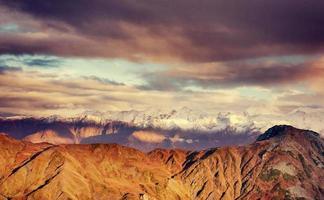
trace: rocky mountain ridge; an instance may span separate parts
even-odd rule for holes
[[[144,153],[135,149],[114,144],[68,145],[54,145],[46,143],[33,144],[28,142],[14,140],[8,136],[0,135],[0,194],[0,199],[122,199],[151,199],[160,200],[169,199],[196,200],[234,199],[323,199],[324,195],[324,141],[318,134],[312,131],[297,129],[290,126],[275,126],[264,133],[254,143],[244,146],[235,146],[211,149],[200,151],[188,151],[176,149],[169,150],[157,149],[148,153]]]

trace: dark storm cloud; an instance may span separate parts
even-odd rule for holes
[[[40,56],[32,56],[28,55],[16,56],[7,55],[4,55],[0,56],[0,66],[6,66],[8,67],[12,65],[11,62],[16,63],[13,65],[19,66],[23,65],[27,65],[29,67],[41,67],[46,68],[59,67],[63,62],[63,61],[56,57]],[[21,68],[17,67],[11,67],[11,70],[21,70]]]
[[[0,67],[0,75],[4,75],[6,73],[15,72],[22,71],[22,68],[16,67],[1,66]]]
[[[148,58],[153,55],[163,57],[165,55],[191,61],[206,61],[233,60],[241,58],[249,58],[270,55],[297,54],[305,54],[322,52],[324,43],[324,1],[320,0],[275,0],[271,1],[249,0],[207,0],[197,1],[191,0],[159,1],[144,1],[111,0],[107,1],[99,0],[90,1],[84,0],[55,1],[51,0],[27,0],[23,1],[15,0],[0,0],[3,5],[31,15],[44,22],[49,27],[56,29],[56,23],[65,24],[74,28],[79,37],[84,37],[96,41],[96,45],[101,45],[100,41],[112,40],[127,44],[121,48],[133,49],[131,52],[122,50],[112,55],[103,52],[105,48],[99,49],[73,48],[68,45],[63,48],[61,54],[57,47],[62,44],[53,42],[53,46],[49,45],[42,45],[34,43],[30,46],[11,43],[7,43],[6,48],[2,47],[2,51],[31,52],[43,51],[58,54],[97,56],[115,56],[124,57],[128,54],[144,53]],[[157,49],[156,42],[162,40],[166,43],[165,47]],[[114,51],[114,45],[107,45],[110,51]],[[143,42],[145,38],[150,38],[150,42]],[[184,41],[175,41],[175,38],[182,38]]]
[[[60,67],[58,66],[62,63],[61,62],[59,59],[49,58],[36,58],[38,59],[30,58],[32,59],[27,59],[23,61],[26,65],[33,67],[46,67],[44,68],[51,67]]]
[[[17,115],[15,113],[5,112],[0,112],[0,118],[3,117],[12,117]]]
[[[305,62],[307,63],[294,64],[290,64],[276,63],[264,66],[262,63],[253,65],[243,64],[235,66],[235,65],[231,66],[227,73],[225,73],[224,80],[223,78],[224,83],[228,82],[229,84],[232,83],[239,85],[273,85],[287,83],[298,81],[310,78],[312,76],[316,76],[324,74],[324,69],[316,66],[311,66],[311,63]]]
[[[311,62],[311,61],[299,63],[287,63],[281,62],[269,63],[266,61],[253,63],[253,62],[242,62],[216,63],[205,64],[190,66],[186,66],[182,68],[174,68],[159,74],[157,73],[143,74],[143,78],[147,81],[147,85],[140,86],[141,89],[152,90],[177,90],[182,89],[188,86],[199,86],[205,88],[217,88],[247,86],[275,86],[295,83],[309,80],[313,78],[323,77],[324,73],[324,67],[321,63],[317,64],[316,61]]]
[[[16,108],[18,104],[19,106],[19,108],[24,109],[30,108],[37,109],[57,109],[68,108],[68,106],[61,104],[56,104],[53,102],[46,101],[46,100],[35,97],[6,97],[2,96],[4,97],[0,97],[0,107],[1,109],[6,108]]]
[[[122,86],[120,85],[126,85],[123,83],[118,82],[108,79],[109,78],[104,78],[95,76],[91,75],[93,76],[85,76],[81,77],[84,78],[86,80],[94,80],[104,84],[118,85]]]

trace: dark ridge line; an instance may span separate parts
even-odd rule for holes
[[[10,177],[20,169],[26,165],[30,162],[35,159],[42,153],[46,151],[55,146],[56,145],[53,145],[49,146],[43,149],[42,150],[37,152],[27,159],[23,161],[20,165],[14,168],[8,176],[4,179],[3,180],[1,184],[0,185],[2,185],[2,183],[3,183]]]
[[[34,154],[26,160],[20,165],[12,170],[12,171],[8,177],[10,177],[11,176],[21,168],[33,160],[37,157],[42,153],[53,147],[54,146],[49,146]]]
[[[196,197],[197,197],[201,194],[205,187],[208,181],[205,181],[203,185],[200,190],[196,193]]]
[[[9,197],[1,193],[0,194],[0,195],[6,199],[7,200],[11,200],[11,197]]]
[[[51,182],[56,176],[60,174],[61,171],[58,171],[55,175],[46,180],[45,181],[44,183],[39,186],[35,189],[28,193],[26,195],[27,198],[38,190],[42,189],[43,188]]]

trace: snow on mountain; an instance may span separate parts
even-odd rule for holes
[[[204,112],[197,111],[186,107],[176,110],[173,109],[168,111],[155,110],[151,109],[140,111],[130,110],[132,111],[112,112],[111,111],[105,112],[94,112],[88,111],[81,114],[87,117],[86,118],[90,120],[94,120],[97,122],[103,122],[108,120],[112,120],[121,121],[133,124],[139,127],[147,128],[150,127],[158,128],[166,130],[180,129],[183,130],[191,130],[207,132],[213,132],[223,130],[230,127],[236,129],[237,132],[242,132],[248,129],[254,129],[253,123],[246,114],[241,115],[230,113],[219,113],[215,115],[211,115]]]
[[[302,107],[285,114],[280,113],[276,114],[253,114],[249,112],[237,113],[230,112],[208,113],[203,111],[190,109],[187,106],[179,109],[175,109],[163,110],[155,108],[151,108],[141,111],[137,110],[121,111],[107,111],[103,112],[97,111],[87,111],[73,117],[65,118],[57,115],[44,118],[41,118],[49,122],[58,121],[71,121],[69,122],[85,121],[94,122],[98,124],[105,124],[112,121],[120,121],[142,128],[152,128],[166,130],[177,130],[190,131],[205,132],[209,133],[214,132],[230,132],[236,134],[251,132],[263,132],[272,126],[279,124],[286,124],[298,127],[304,129],[311,129],[324,135],[324,109],[318,108],[306,108]]]
[[[184,107],[179,109],[162,110],[158,109],[149,109],[141,111],[134,110],[117,112],[117,111],[98,112],[88,111],[81,114],[88,119],[94,120],[98,122],[103,122],[109,120],[116,120],[130,123],[143,128],[150,127],[158,128],[166,130],[176,129],[201,131],[206,132],[213,132],[222,131],[228,129],[233,129],[237,133],[249,131],[256,131],[261,132],[267,130],[268,128],[277,124],[289,124],[301,128],[314,130],[324,135],[324,109],[316,108],[299,108],[288,113],[284,114],[251,114],[247,112],[241,113],[223,112],[212,114]]]

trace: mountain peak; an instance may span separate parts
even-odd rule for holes
[[[258,141],[269,140],[267,139],[283,136],[292,133],[296,133],[300,132],[301,133],[306,131],[306,130],[299,129],[289,125],[277,125],[270,128],[264,133],[260,135],[257,139],[257,141]],[[311,131],[307,131],[308,132],[316,136],[319,136],[319,134],[315,132]]]
[[[273,127],[263,134],[263,138],[285,137],[282,145],[266,142],[261,145],[254,143],[247,146],[216,148],[205,151],[188,151],[176,149],[169,150],[159,149],[146,153],[127,147],[116,144],[95,144],[81,145],[71,144],[63,145],[37,144],[21,142],[0,134],[0,187],[1,199],[121,199],[154,199],[158,200],[199,199],[308,199],[323,199],[323,187],[324,159],[323,155],[324,147],[324,141],[312,131],[297,129],[291,126],[282,125]],[[300,143],[289,142],[291,138]]]

